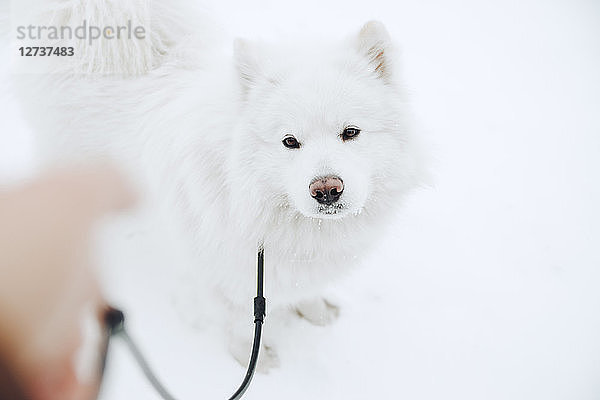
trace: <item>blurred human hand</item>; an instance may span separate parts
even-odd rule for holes
[[[132,192],[117,171],[107,166],[56,171],[17,188],[0,192],[0,353],[30,399],[76,399],[86,398],[87,387],[77,379],[74,358],[81,341],[82,316],[85,311],[101,311],[103,301],[91,268],[89,249],[90,233],[95,222],[108,213],[129,207],[135,201]]]

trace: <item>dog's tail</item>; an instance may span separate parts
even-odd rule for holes
[[[11,3],[11,15],[12,35],[22,42],[23,46],[74,47],[70,60],[44,64],[44,68],[52,68],[40,72],[95,73],[105,74],[138,75],[172,62],[191,64],[197,63],[208,46],[214,45],[216,27],[201,7],[193,2],[182,0],[18,0]],[[26,62],[31,60],[20,58]]]
[[[74,158],[86,159],[92,156],[110,154],[119,149],[135,146],[134,138],[143,136],[152,116],[161,115],[162,110],[178,98],[182,88],[187,88],[196,76],[196,72],[206,66],[223,36],[204,10],[189,0],[16,0],[11,2],[10,34],[13,42],[10,51],[16,61],[11,66],[13,89],[34,132],[37,152],[42,163],[64,162]],[[20,47],[26,52],[38,52],[36,57],[20,56]]]

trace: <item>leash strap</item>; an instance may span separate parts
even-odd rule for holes
[[[247,372],[242,383],[235,393],[231,396],[229,400],[237,400],[241,398],[248,388],[253,377],[258,359],[261,339],[262,327],[266,313],[266,301],[263,295],[264,267],[264,247],[261,245],[258,252],[257,269],[257,295],[254,299],[254,316],[255,330],[251,356]]]
[[[264,249],[262,245],[258,249],[257,270],[257,295],[254,299],[254,322],[255,326],[252,350],[250,360],[246,374],[243,381],[239,387],[229,400],[240,400],[247,390],[253,377],[256,367],[259,355],[262,331],[262,327],[266,313],[266,300],[263,296],[264,266]],[[133,339],[128,333],[125,327],[125,317],[122,311],[115,309],[111,309],[110,314],[107,318],[110,331],[110,336],[117,336],[123,339],[138,365],[143,372],[145,376],[159,395],[164,400],[177,400],[165,387],[156,376],[146,359]]]

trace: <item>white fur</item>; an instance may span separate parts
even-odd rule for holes
[[[332,43],[255,44],[237,40],[233,58],[225,47],[215,46],[214,34],[196,29],[198,25],[208,26],[186,8],[178,8],[170,2],[117,1],[54,2],[53,20],[76,24],[83,15],[94,21],[126,20],[130,15],[153,32],[142,45],[120,41],[98,44],[91,49],[79,42],[75,62],[57,67],[59,73],[20,77],[23,103],[28,106],[41,139],[42,149],[49,160],[107,154],[121,161],[145,189],[150,201],[160,205],[166,221],[173,224],[172,233],[189,254],[188,267],[205,283],[216,289],[232,309],[246,313],[254,288],[257,243],[264,242],[266,262],[266,284],[270,310],[288,308],[298,304],[315,315],[325,309],[319,294],[355,266],[378,237],[382,227],[408,191],[421,181],[418,153],[407,116],[407,107],[395,62],[395,50],[382,24],[371,22],[342,42]],[[308,186],[313,178],[331,173],[342,177],[345,187],[340,203],[344,206],[336,215],[318,214],[318,203],[309,195]],[[363,130],[356,139],[345,142],[339,136],[345,126],[352,124]],[[286,149],[282,144],[283,136],[292,134],[303,144],[300,149]],[[314,298],[321,302],[317,308],[306,305]]]

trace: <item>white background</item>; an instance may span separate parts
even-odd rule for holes
[[[356,31],[366,20],[381,19],[402,48],[404,76],[411,91],[415,113],[434,154],[434,186],[415,192],[377,251],[368,259],[367,266],[334,289],[342,306],[341,318],[332,327],[320,328],[298,322],[280,351],[281,367],[267,375],[256,375],[247,399],[459,399],[463,400],[600,399],[600,4],[596,1],[388,1],[372,0],[361,2],[305,0],[301,2],[254,1],[246,2],[228,0],[212,5],[214,15],[232,35],[269,39],[300,33],[337,37]],[[138,313],[135,332],[162,377],[181,399],[224,398],[234,390],[245,372],[231,359],[219,338],[208,329],[191,329],[180,324],[166,305],[144,295],[144,284],[139,284],[140,302],[147,305],[145,316]],[[28,170],[32,160],[28,130],[4,84],[1,101],[0,178],[5,181]],[[108,368],[104,399],[154,399],[154,395],[118,344]]]

